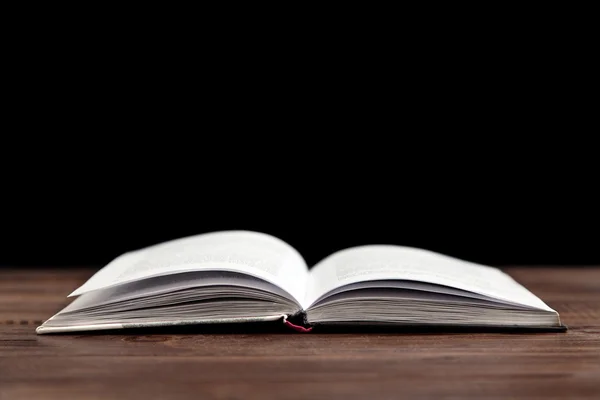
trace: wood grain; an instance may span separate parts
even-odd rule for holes
[[[505,270],[557,310],[570,329],[565,333],[437,333],[303,334],[291,332],[207,332],[195,330],[177,331],[138,331],[128,334],[116,334],[36,336],[34,332],[36,326],[68,303],[66,296],[94,272],[89,269],[54,270],[0,270],[0,399],[101,399],[125,398],[262,399],[364,399],[387,398],[600,398],[600,268],[536,268],[514,267]]]

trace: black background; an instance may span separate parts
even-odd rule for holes
[[[561,32],[507,38],[504,33],[483,37],[466,30],[460,39],[433,34],[426,43],[369,41],[361,44],[348,36],[317,51],[310,47],[267,45],[262,49],[238,36],[224,44],[202,41],[204,47],[175,46],[179,41],[157,42],[143,35],[135,43],[114,41],[107,45],[103,30],[95,37],[80,37],[69,30],[60,37],[32,32],[24,43],[12,42],[0,151],[0,267],[103,265],[123,252],[183,236],[225,229],[257,230],[278,236],[299,250],[311,266],[335,250],[362,244],[383,243],[416,246],[485,264],[572,265],[600,264],[599,239],[597,112],[590,83],[589,50],[578,41],[565,41]]]

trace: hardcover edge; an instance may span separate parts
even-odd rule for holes
[[[84,332],[91,331],[113,330],[137,328],[169,327],[195,325],[228,324],[263,322],[267,322],[276,321],[288,317],[282,314],[277,315],[258,317],[234,318],[221,319],[201,320],[167,321],[161,321],[141,323],[130,323],[120,324],[116,323],[108,324],[94,324],[74,326],[54,326],[48,327],[43,324],[36,328],[36,333],[40,335],[44,334],[59,333]]]

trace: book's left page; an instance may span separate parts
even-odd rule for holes
[[[69,296],[77,296],[85,293],[152,277],[194,271],[214,271],[235,272],[260,278],[283,289],[296,299],[303,299],[308,277],[308,268],[303,258],[292,246],[273,236],[262,233],[249,231],[223,231],[197,235],[173,240],[123,254],[105,266]]]
[[[302,310],[300,303],[306,290],[308,271],[306,264],[300,254],[288,244],[277,238],[262,233],[247,231],[225,231],[199,235],[170,241],[125,254],[117,258],[99,271],[70,295],[78,298],[39,327],[38,333],[64,332],[189,324],[272,321],[286,315],[292,315]]]

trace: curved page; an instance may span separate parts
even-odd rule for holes
[[[159,244],[122,255],[104,267],[69,296],[75,296],[92,291],[157,276],[194,271],[226,271],[242,273],[260,278],[280,287],[296,299],[303,299],[308,273],[306,263],[298,252],[282,240],[266,234],[248,231],[225,231],[198,235]]]
[[[498,269],[461,260],[425,250],[391,245],[373,245],[352,248],[340,251],[328,257],[315,266],[310,272],[307,290],[303,305],[305,309],[327,293],[345,285],[366,281],[387,280],[407,280],[447,286],[483,295],[491,298],[519,304],[543,310],[554,311],[537,297],[515,281],[509,276]]]

